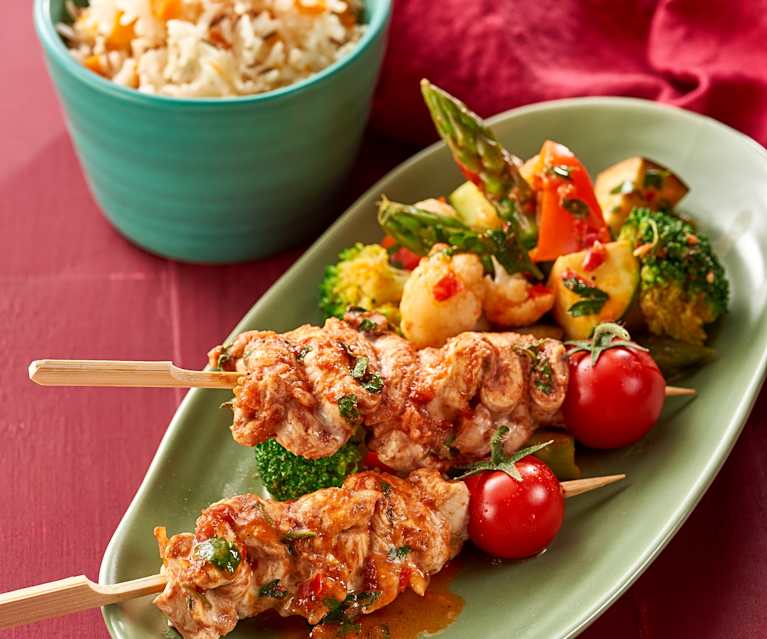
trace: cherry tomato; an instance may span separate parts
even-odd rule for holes
[[[643,437],[655,424],[661,412],[665,397],[665,381],[656,363],[646,351],[624,346],[615,346],[603,350],[599,355],[596,365],[592,366],[591,354],[587,352],[576,352],[569,357],[569,384],[563,407],[565,424],[577,441],[589,447],[607,449],[629,445]]]
[[[526,456],[515,464],[522,477],[522,481],[518,481],[502,471],[486,471],[469,477],[465,480],[470,492],[469,519],[469,536],[473,543],[482,550],[497,557],[508,559],[520,559],[537,554],[549,545],[561,527],[564,514],[564,499],[560,483],[546,464],[533,456]]]

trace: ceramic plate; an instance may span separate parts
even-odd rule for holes
[[[715,337],[720,359],[684,381],[701,392],[695,400],[671,399],[661,422],[648,437],[630,448],[582,458],[585,475],[627,472],[625,483],[569,501],[564,528],[547,552],[533,560],[492,566],[480,559],[467,559],[451,587],[466,600],[463,612],[443,634],[444,638],[479,636],[486,638],[547,639],[573,636],[589,624],[636,579],[674,535],[709,486],[737,438],[763,380],[767,340],[765,266],[767,251],[767,152],[750,139],[708,118],[640,100],[617,98],[589,98],[550,102],[514,110],[491,120],[500,139],[520,157],[530,157],[547,137],[568,145],[594,173],[627,156],[641,154],[668,165],[692,187],[682,205],[712,237],[732,283],[731,311]],[[254,489],[252,451],[234,443],[227,429],[231,414],[218,408],[228,395],[226,391],[194,390],[188,394],[170,425],[144,480],[105,553],[99,578],[105,584],[157,573],[160,563],[151,530],[155,524],[165,525],[171,533],[192,530],[199,511],[215,500]],[[235,329],[291,329],[304,322],[318,322],[317,289],[324,267],[333,261],[338,251],[356,241],[378,241],[381,235],[375,220],[375,202],[381,193],[406,203],[450,191],[462,180],[444,145],[434,145],[400,166],[359,199],[258,303]],[[121,639],[161,637],[168,626],[147,598],[103,611],[111,636]],[[268,634],[253,620],[240,624],[231,637],[264,637]]]

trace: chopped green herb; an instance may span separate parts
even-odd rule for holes
[[[235,571],[241,560],[241,555],[238,549],[229,541],[223,538],[216,537],[207,540],[197,545],[196,550],[197,555],[204,560],[223,570],[231,573]]]
[[[635,190],[635,186],[633,180],[625,180],[610,190],[610,194],[627,194],[631,193]]]
[[[590,284],[579,277],[572,275],[566,275],[562,280],[565,287],[569,290],[584,298],[591,299],[607,299],[608,294],[602,290]]]
[[[335,599],[327,598],[322,601],[329,610],[320,622],[320,624],[335,623],[340,623],[347,612],[352,607],[364,608],[371,605],[381,597],[381,591],[362,591],[358,593],[349,593],[344,600],[340,601]]]
[[[232,356],[230,355],[228,350],[231,346],[223,346],[221,351],[217,358],[216,365],[213,370],[222,371],[225,364],[233,360]]]
[[[307,529],[290,530],[284,535],[282,539],[283,543],[287,543],[303,539],[313,538],[317,536],[317,532]]]
[[[380,375],[376,373],[377,374],[370,375],[368,379],[362,383],[363,388],[369,392],[374,393],[380,393],[383,388],[383,381]]]
[[[653,188],[657,190],[662,190],[664,179],[671,174],[667,171],[668,170],[648,168],[645,173],[644,180],[644,188]]]
[[[358,408],[358,401],[356,396],[352,395],[345,395],[338,399],[337,403],[340,415],[350,423],[355,424],[361,423],[361,415]]]
[[[259,512],[263,520],[267,522],[269,525],[274,526],[275,522],[274,520],[267,511],[264,503],[259,501],[256,505],[256,508]]]
[[[566,198],[562,200],[562,207],[575,217],[578,218],[586,218],[589,216],[590,210],[587,204],[583,200],[576,198]]]
[[[297,361],[303,361],[307,354],[313,350],[313,348],[310,344],[306,346],[302,347],[299,351],[296,356]]]
[[[579,301],[570,306],[567,312],[572,317],[580,317],[598,314],[602,309],[608,299],[604,299],[588,299]]]
[[[372,332],[376,330],[376,324],[371,320],[367,318],[363,318],[359,324],[358,330],[361,332]]]
[[[384,495],[389,495],[392,489],[392,485],[387,482],[384,481],[380,482],[380,488]]]
[[[305,529],[300,530],[293,530],[286,533],[281,540],[287,547],[288,553],[291,555],[295,555],[295,550],[294,543],[304,539],[308,539],[316,537],[316,532]]]
[[[280,599],[285,597],[288,594],[286,590],[280,587],[280,579],[275,579],[261,586],[259,589],[259,596],[264,597]]]
[[[547,173],[551,174],[566,180],[573,180],[571,175],[573,167],[566,165],[562,164],[560,165],[553,165],[547,169]]]
[[[563,278],[562,282],[565,287],[584,299],[575,303],[568,309],[568,313],[573,317],[580,317],[595,314],[600,312],[610,296],[604,291],[596,287],[591,285],[575,275],[571,275]]]
[[[352,377],[357,380],[362,380],[366,375],[369,362],[369,358],[365,356],[361,356],[356,358],[354,365],[351,372]]]
[[[402,560],[411,552],[412,547],[405,545],[398,547],[392,547],[389,551],[387,556],[389,560],[393,561]]]

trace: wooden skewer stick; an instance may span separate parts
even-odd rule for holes
[[[159,592],[164,588],[166,580],[165,575],[155,575],[113,585],[103,585],[95,583],[82,575],[17,590],[0,595],[0,629],[7,628],[119,602]]]
[[[163,575],[158,574],[113,585],[102,585],[93,582],[83,575],[21,589],[0,595],[0,629],[7,628],[119,602],[159,592],[164,588],[167,578]],[[567,498],[597,489],[625,478],[625,474],[588,478],[561,483],[564,495]]]
[[[233,388],[241,374],[236,372],[198,371],[180,368],[167,361],[72,360],[61,360],[46,359],[33,361],[29,367],[29,377],[35,383],[46,386],[90,386],[113,387],[180,387]],[[666,396],[695,396],[696,389],[666,386]]]
[[[687,396],[693,396],[697,395],[696,389],[692,388],[670,386],[666,386],[665,391],[666,397]]]
[[[568,498],[598,489],[626,478],[626,474],[617,474],[615,475],[601,476],[563,482],[560,484],[565,498]]]
[[[33,361],[29,367],[29,377],[35,383],[48,386],[90,386],[113,387],[182,387],[233,388],[241,374],[236,372],[198,371],[179,368],[169,361],[72,360],[58,360],[47,359]]]

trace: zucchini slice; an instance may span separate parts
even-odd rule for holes
[[[498,217],[495,207],[483,194],[473,182],[465,182],[448,197],[450,203],[456,211],[460,220],[473,229],[478,230],[493,228],[501,228],[503,224],[502,220]]]
[[[626,318],[638,294],[640,282],[640,271],[638,259],[634,257],[630,243],[622,240],[605,244],[604,262],[591,270],[586,270],[584,264],[588,251],[583,251],[560,256],[555,262],[549,277],[548,286],[554,291],[555,299],[552,313],[568,339],[587,339],[599,323],[617,321]]]

